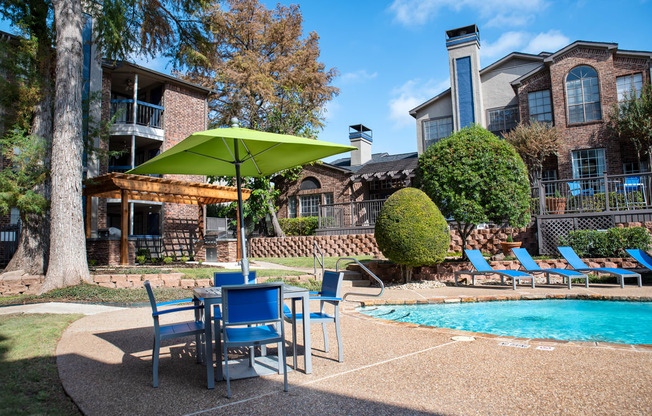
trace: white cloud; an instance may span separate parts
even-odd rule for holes
[[[360,82],[373,79],[377,77],[378,73],[376,72],[372,73],[368,73],[365,69],[346,73],[341,76],[341,80],[344,82],[351,83]]]
[[[333,120],[337,113],[341,107],[341,106],[337,100],[337,98],[334,98],[334,99],[326,103],[326,104],[322,111],[323,111],[323,115],[326,122]]]
[[[525,44],[529,36],[526,32],[507,32],[502,34],[498,40],[494,42],[483,41],[480,51],[481,57],[493,58],[494,57],[503,56],[520,48]]]
[[[444,8],[458,12],[468,9],[475,13],[479,19],[487,19],[487,26],[510,27],[523,26],[529,23],[535,18],[536,14],[548,7],[550,0],[394,0],[388,9],[394,16],[394,20],[403,25],[408,26],[423,25],[435,18],[440,10]]]
[[[557,30],[551,30],[545,33],[540,33],[530,40],[529,44],[524,50],[524,52],[537,54],[544,51],[550,52],[554,52],[562,48],[570,43],[570,39]]]
[[[409,115],[409,111],[429,99],[450,87],[450,82],[448,79],[444,80],[436,80],[432,79],[425,81],[418,79],[414,79],[406,82],[392,91],[392,98],[388,101],[389,111],[389,117],[394,123],[394,128],[402,128],[410,125],[414,122],[414,118]]]
[[[554,52],[570,43],[569,38],[557,30],[551,30],[547,32],[536,34],[522,31],[516,32],[508,32],[501,35],[499,39],[494,42],[483,41],[480,51],[481,58],[498,58],[506,55],[512,52],[521,52],[537,54],[544,51],[550,52]]]

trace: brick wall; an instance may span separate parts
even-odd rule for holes
[[[546,89],[551,89],[554,125],[560,130],[565,140],[557,158],[558,178],[572,178],[572,151],[580,149],[605,148],[607,174],[621,174],[623,161],[632,161],[636,157],[631,144],[627,141],[618,140],[608,131],[606,123],[617,100],[617,92],[616,77],[636,73],[642,73],[644,82],[649,82],[649,63],[646,59],[614,56],[614,52],[602,48],[576,47],[561,55],[545,70],[525,80],[518,89],[518,96],[521,119],[526,121],[529,117],[528,93]],[[599,84],[602,116],[603,120],[576,124],[569,124],[567,119],[566,78],[571,69],[581,65],[588,65],[597,71]]]
[[[281,238],[271,237],[252,238],[250,242],[251,257],[308,257],[313,255],[313,243],[317,243],[326,256],[373,255],[381,255],[377,245],[374,234],[354,234],[352,235],[298,236]],[[476,249],[495,254],[501,251],[500,242],[506,240],[508,235],[512,235],[514,240],[522,242],[522,246],[533,252],[537,252],[537,238],[535,230],[531,227],[516,229],[494,229],[474,230],[467,241],[467,248]],[[461,252],[461,241],[457,231],[451,229],[451,243],[448,251]]]
[[[86,242],[87,260],[95,260],[97,265],[120,265],[120,239],[87,239]],[[128,241],[128,249],[129,255],[128,264],[133,265],[135,264],[135,241]]]

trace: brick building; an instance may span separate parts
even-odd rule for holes
[[[565,140],[559,155],[548,160],[544,169],[543,180],[566,179],[581,179],[600,176],[604,174],[625,174],[650,171],[646,156],[639,160],[630,143],[616,139],[608,130],[606,122],[614,106],[630,92],[640,93],[643,84],[650,81],[652,52],[621,50],[616,43],[576,41],[554,53],[542,52],[536,55],[514,52],[480,70],[479,60],[479,29],[474,25],[447,31],[446,46],[449,52],[451,88],[416,107],[409,113],[416,119],[418,151],[420,155],[428,146],[470,124],[477,123],[498,135],[510,130],[521,120],[536,120],[550,123],[560,130]]]
[[[106,63],[101,64],[101,77],[102,99],[100,112],[102,121],[112,121],[108,140],[99,145],[111,152],[112,157],[102,160],[90,160],[87,167],[88,178],[112,172],[124,172],[152,158],[178,143],[194,132],[207,129],[207,97],[210,90],[158,72],[127,62]],[[201,213],[197,206],[150,201],[130,200],[129,205],[129,235],[131,240],[135,240],[137,247],[147,247],[156,255],[186,255],[193,250],[193,243],[199,236],[198,224]],[[93,198],[91,213],[91,240],[104,238],[109,230],[119,229],[121,218],[120,200]],[[169,179],[200,182],[205,181],[203,176],[171,175],[162,175]]]
[[[320,229],[317,233],[342,233],[363,232],[373,228],[375,217],[385,199],[398,189],[411,185],[417,165],[418,160],[416,152],[393,155],[385,153],[372,153],[371,148],[373,140],[371,130],[362,124],[350,126],[349,137],[352,146],[358,149],[351,151],[351,156],[338,159],[329,163],[322,162],[304,166],[298,179],[290,183],[277,183],[281,190],[280,204],[278,218],[290,218],[314,216],[320,218]]]

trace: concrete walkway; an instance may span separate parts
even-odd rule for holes
[[[356,302],[345,302],[341,324],[344,343],[344,363],[338,363],[334,332],[330,327],[331,351],[325,353],[320,326],[313,326],[313,374],[303,374],[301,358],[299,371],[289,373],[290,392],[282,392],[282,376],[276,375],[232,382],[232,399],[227,399],[225,383],[219,381],[214,390],[206,390],[205,369],[194,361],[195,348],[190,339],[167,343],[162,351],[159,388],[151,388],[152,321],[150,308],[125,309],[87,316],[75,322],[65,331],[57,348],[57,363],[64,388],[86,415],[156,414],[177,415],[257,414],[274,415],[322,415],[345,414],[366,415],[425,414],[458,415],[537,415],[541,414],[604,415],[652,414],[652,348],[593,343],[554,343],[477,334],[471,342],[455,340],[465,332],[393,323],[367,317],[355,311]],[[410,301],[481,296],[585,294],[652,297],[652,288],[628,286],[623,290],[613,284],[567,290],[559,285],[532,289],[521,285],[516,291],[499,286],[444,288],[409,290],[387,289],[382,298],[386,301]],[[506,341],[530,344],[533,348],[516,348],[504,345]],[[353,288],[349,290],[374,292],[372,288]],[[539,350],[535,346],[554,347]]]
[[[19,313],[34,314],[73,314],[94,315],[100,313],[122,310],[126,308],[101,305],[74,303],[67,303],[49,302],[47,303],[41,303],[21,305],[11,306],[4,306],[0,307],[0,315]]]

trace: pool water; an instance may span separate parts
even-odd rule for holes
[[[471,302],[449,304],[401,305],[387,305],[358,308],[361,313],[382,319],[477,332],[527,338],[545,338],[572,341],[596,341],[632,344],[652,344],[652,302],[601,301],[585,300],[527,300],[517,301]]]

